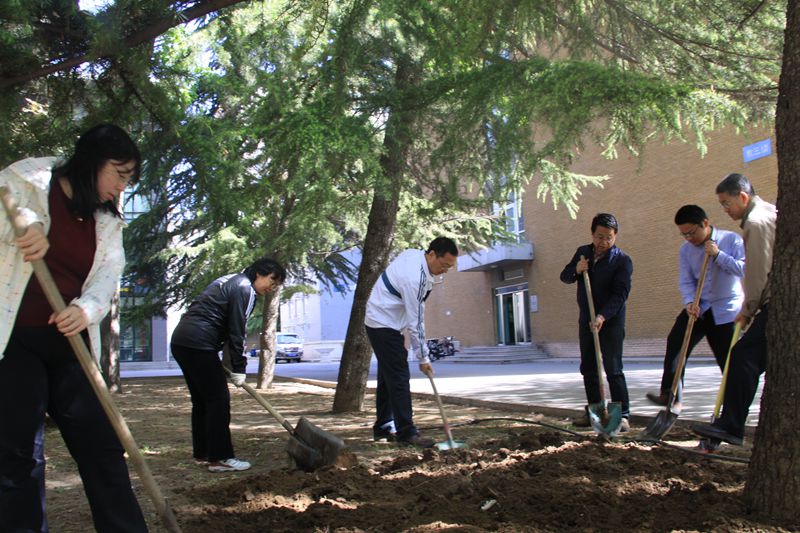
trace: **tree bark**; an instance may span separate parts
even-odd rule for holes
[[[100,363],[101,371],[110,392],[122,393],[120,374],[120,364],[119,360],[120,346],[120,308],[119,291],[117,291],[112,299],[110,311],[102,321],[100,325],[101,337],[101,356]]]
[[[276,339],[276,332],[280,308],[280,294],[281,290],[279,287],[277,290],[264,296],[262,325],[259,337],[260,341],[259,360],[259,366],[257,380],[257,388],[259,389],[272,387],[276,362],[276,352],[277,348]]]
[[[403,181],[408,162],[408,156],[413,141],[412,132],[415,116],[414,112],[406,110],[400,101],[389,113],[384,140],[385,152],[380,161],[386,183],[376,187],[370,211],[367,232],[364,242],[358,278],[338,375],[338,382],[333,405],[333,413],[362,411],[372,350],[367,338],[364,326],[366,304],[374,284],[388,262],[396,221]],[[401,58],[398,62],[395,74],[395,84],[400,93],[418,83],[418,67],[407,58]]]
[[[776,118],[776,129],[778,168],[778,216],[773,264],[770,279],[771,286],[770,317],[767,327],[768,348],[767,373],[755,441],[744,494],[748,507],[772,521],[790,524],[800,523],[800,440],[797,435],[800,424],[800,328],[795,324],[800,313],[800,282],[797,265],[800,261],[800,242],[797,231],[800,221],[800,153],[797,144],[800,139],[800,0],[789,0]]]

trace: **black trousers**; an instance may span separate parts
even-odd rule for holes
[[[0,365],[0,483],[0,532],[44,532],[49,531],[45,513],[44,456],[44,419],[47,412],[58,426],[65,443],[77,464],[92,513],[95,529],[101,533],[146,532],[147,528],[141,511],[132,489],[122,447],[75,355],[66,338],[53,327],[14,328]]]
[[[612,401],[621,403],[622,416],[628,417],[630,413],[629,395],[623,369],[622,357],[625,332],[624,324],[615,321],[604,323],[599,333],[603,366],[609,386]],[[592,404],[601,402],[593,334],[588,325],[579,324],[579,336],[581,356],[580,371],[583,377],[585,391],[588,403]]]
[[[388,328],[374,328],[366,327],[367,335],[378,360],[376,402],[376,428],[394,420],[397,433],[397,438],[401,440],[407,439],[419,432],[413,423],[413,414],[409,380],[410,376],[408,361],[408,353],[404,345],[404,337],[399,331]]]
[[[217,351],[200,350],[171,344],[171,350],[182,371],[190,393],[192,405],[191,423],[192,429],[193,457],[199,460],[218,461],[235,457],[230,432],[230,394],[226,377]]]
[[[722,414],[716,424],[735,436],[744,438],[744,429],[750,406],[756,394],[760,377],[766,370],[767,348],[766,326],[769,314],[765,305],[754,318],[752,323],[745,333],[732,350],[728,376],[724,398]]]
[[[734,321],[717,325],[714,320],[713,313],[709,309],[694,323],[687,352],[687,360],[693,349],[704,336],[707,340],[719,367],[723,371],[735,326]],[[668,394],[672,387],[676,368],[689,318],[688,314],[684,308],[676,318],[675,322],[668,336],[660,392]],[[682,390],[683,374],[682,374],[676,399],[682,402]]]

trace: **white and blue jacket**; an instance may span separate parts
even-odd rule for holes
[[[428,350],[425,340],[424,313],[425,301],[433,286],[433,277],[429,270],[425,257],[425,252],[421,250],[407,250],[398,255],[391,263],[374,285],[366,307],[365,325],[371,328],[390,328],[399,332],[408,331],[410,339],[410,352],[422,363],[429,363]]]

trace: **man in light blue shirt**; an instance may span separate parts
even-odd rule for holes
[[[679,251],[679,287],[685,307],[677,317],[668,337],[660,394],[646,393],[647,398],[658,406],[667,404],[690,314],[696,318],[688,347],[687,358],[698,342],[705,336],[721,369],[723,369],[734,330],[734,321],[741,308],[744,298],[742,283],[745,265],[744,241],[738,234],[710,226],[707,216],[703,209],[695,205],[685,205],[678,210],[674,221],[685,240]],[[694,302],[705,253],[710,254],[706,278],[699,302]],[[678,410],[682,399],[682,386],[679,386],[676,401]]]

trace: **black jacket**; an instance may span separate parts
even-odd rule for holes
[[[590,321],[590,314],[582,275],[578,276],[576,272],[576,265],[582,255],[589,259],[589,274],[596,314],[604,316],[609,326],[618,323],[624,326],[627,299],[631,288],[631,279],[633,268],[631,258],[614,245],[597,264],[590,260],[594,255],[594,245],[585,245],[578,248],[572,259],[564,268],[560,276],[561,281],[567,284],[577,282],[577,300],[580,311],[580,322],[581,326],[587,326]]]
[[[246,358],[243,353],[247,319],[252,312],[256,298],[256,294],[248,277],[242,273],[227,275],[219,278],[207,286],[201,294],[196,297],[180,320],[172,335],[170,343],[198,350],[220,351],[227,342],[229,347],[233,372],[244,373],[246,369]]]

